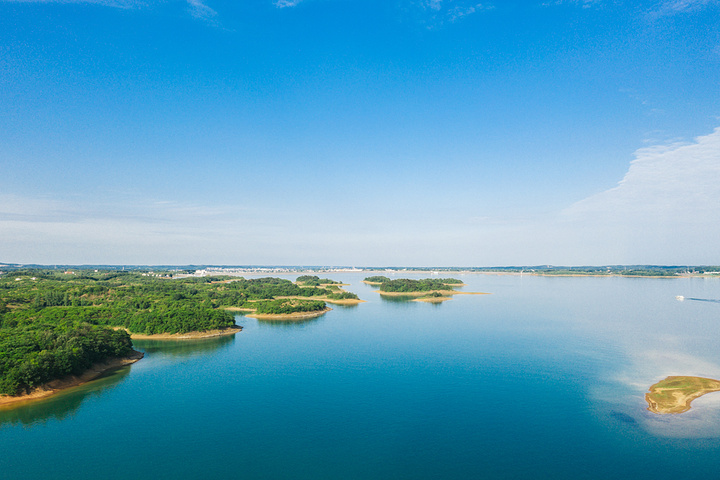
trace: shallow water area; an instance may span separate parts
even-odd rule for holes
[[[104,378],[34,404],[0,412],[0,469],[3,479],[194,478],[293,479],[584,478],[655,478],[661,475],[684,475],[691,463],[695,474],[713,477],[720,449],[720,392],[694,399],[691,410],[678,416],[648,413],[644,395],[649,386],[670,375],[689,375],[720,379],[720,303],[676,300],[677,295],[695,299],[720,299],[720,279],[704,278],[543,277],[523,275],[448,274],[468,284],[458,290],[492,295],[458,295],[440,305],[377,295],[377,287],[361,283],[371,273],[340,273],[327,276],[344,282],[367,303],[349,307],[336,306],[321,317],[299,321],[264,321],[237,316],[244,329],[234,336],[184,341],[135,341],[145,358]],[[424,278],[430,274],[398,274],[394,277]]]

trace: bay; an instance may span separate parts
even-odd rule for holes
[[[693,474],[713,478],[720,452],[720,392],[695,399],[689,412],[679,415],[657,415],[647,411],[643,395],[651,385],[671,374],[720,378],[720,303],[705,300],[720,300],[720,278],[543,277],[524,275],[453,275],[468,284],[460,290],[487,292],[491,295],[459,295],[441,304],[384,300],[361,280],[369,274],[344,272],[328,276],[352,284],[346,288],[368,302],[352,307],[335,307],[324,316],[302,322],[265,322],[240,316],[237,320],[245,329],[233,337],[182,342],[136,341],[136,348],[147,353],[143,360],[101,379],[40,402],[0,412],[0,479],[91,479],[149,478],[334,479],[543,478],[566,479],[637,478]],[[421,278],[429,275],[409,273],[395,277]]]

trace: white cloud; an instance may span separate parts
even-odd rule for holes
[[[627,214],[632,213],[634,217],[647,215],[660,216],[676,221],[701,216],[705,220],[709,214],[717,213],[716,219],[720,219],[720,127],[711,134],[697,138],[693,143],[688,144],[678,143],[648,147],[637,151],[626,175],[616,187],[578,202],[564,213],[569,216],[594,214],[614,218],[621,212]]]
[[[561,213],[560,225],[566,230],[572,231],[576,239],[584,241],[589,249],[605,249],[622,263],[660,263],[664,260],[675,258],[681,263],[697,263],[694,258],[716,259],[716,240],[720,234],[720,127],[710,134],[696,138],[693,143],[677,143],[640,149],[625,176],[616,187],[578,202]],[[605,263],[614,263],[609,257]]]

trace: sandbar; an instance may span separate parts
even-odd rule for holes
[[[241,326],[236,325],[223,329],[219,329],[203,331],[197,331],[172,334],[168,333],[147,335],[143,334],[131,334],[131,339],[144,340],[189,340],[209,338],[228,335],[233,335],[242,330]]]
[[[449,296],[443,296],[441,297],[426,297],[416,298],[411,301],[413,301],[417,302],[436,303],[441,303],[445,301],[450,300],[453,298]]]
[[[289,321],[300,320],[318,317],[333,309],[327,307],[324,309],[319,311],[303,312],[298,312],[287,314],[260,314],[254,313],[245,316],[255,318],[261,320],[285,320]]]
[[[720,381],[708,378],[688,376],[670,376],[665,379],[651,386],[648,393],[645,394],[645,399],[649,405],[648,410],[654,413],[661,414],[676,414],[683,413],[690,410],[692,401],[708,393],[720,391]]]
[[[134,363],[143,358],[144,352],[133,351],[134,353],[127,357],[119,358],[112,358],[105,361],[93,364],[89,369],[79,376],[69,376],[51,381],[35,388],[29,393],[16,396],[0,395],[0,407],[11,406],[18,406],[25,403],[46,398],[61,391],[87,383],[99,377],[109,371]]]
[[[322,298],[325,302],[338,305],[356,305],[360,303],[365,303],[366,301],[359,299],[332,299]]]

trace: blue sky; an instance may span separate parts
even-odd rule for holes
[[[636,264],[717,264],[720,203],[720,0],[657,0],[646,2],[595,0],[479,2],[460,0],[246,0],[162,0],[34,1],[0,0],[0,261],[36,263],[422,265]]]

